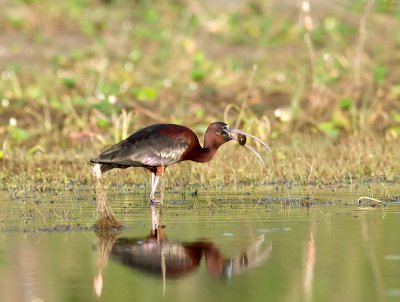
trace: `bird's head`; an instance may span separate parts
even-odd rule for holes
[[[271,151],[267,144],[260,139],[251,134],[245,132],[239,129],[233,128],[225,123],[221,122],[215,122],[210,124],[207,129],[205,135],[205,147],[210,147],[218,149],[221,145],[231,140],[236,140],[240,145],[244,146],[249,149],[258,157],[260,161],[264,164],[264,162],[259,154],[251,147],[246,143],[246,138],[250,137],[256,140],[262,144],[270,153]],[[233,133],[237,134],[237,137],[233,135]]]

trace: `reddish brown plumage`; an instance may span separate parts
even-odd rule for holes
[[[141,129],[117,144],[112,146],[90,161],[100,165],[100,169],[103,173],[114,168],[143,167],[153,173],[152,188],[150,199],[154,202],[154,193],[158,183],[158,177],[162,175],[165,168],[172,164],[187,160],[203,163],[211,160],[220,146],[229,141],[236,138],[230,135],[231,132],[249,135],[258,140],[268,148],[266,145],[257,138],[238,129],[231,128],[226,124],[222,122],[216,122],[209,125],[205,134],[203,147],[200,145],[199,140],[195,133],[190,129],[183,126],[172,124],[157,124]],[[244,140],[242,144],[256,153],[260,160],[262,161],[261,157],[250,147],[246,145]]]
[[[140,130],[124,140],[106,150],[97,157],[91,159],[91,163],[99,163],[103,173],[114,168],[143,167],[149,170],[153,173],[159,174],[160,168],[164,169],[171,164],[186,160],[190,160],[198,162],[207,162],[213,158],[218,148],[224,143],[230,140],[229,134],[225,134],[222,130],[226,124],[219,122],[210,125],[205,133],[204,148],[200,144],[198,138],[192,130],[183,126],[171,124],[159,124],[150,126]]]

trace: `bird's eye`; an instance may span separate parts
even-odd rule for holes
[[[228,131],[226,129],[222,128],[222,130],[221,128],[219,132],[218,133],[220,137],[221,135],[226,143],[228,141],[231,140],[230,135]]]
[[[223,128],[221,129],[220,130],[218,133],[223,136],[228,135],[228,132],[224,129]]]

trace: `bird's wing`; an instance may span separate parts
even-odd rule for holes
[[[141,162],[144,166],[166,166],[177,162],[181,159],[182,155],[186,150],[188,146],[188,142],[183,139],[172,139],[166,136],[159,136],[157,137],[149,137],[148,139],[140,141],[132,146],[132,150],[130,158],[133,162],[137,161]]]
[[[167,136],[149,131],[139,131],[130,137],[113,146],[106,150],[97,157],[92,159],[91,162],[106,164],[115,164],[123,166],[166,166],[178,162],[189,145],[187,141],[182,138],[171,138]]]

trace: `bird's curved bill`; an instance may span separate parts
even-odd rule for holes
[[[260,139],[253,135],[243,131],[239,129],[229,127],[228,132],[231,133],[235,133],[239,134],[244,135],[247,137],[250,137],[256,140],[260,143],[270,152],[271,152],[271,150],[267,144]],[[251,147],[247,144],[245,142],[244,146],[253,152],[264,165],[264,162],[259,154]],[[230,135],[231,139],[238,141],[238,139],[232,135]]]

